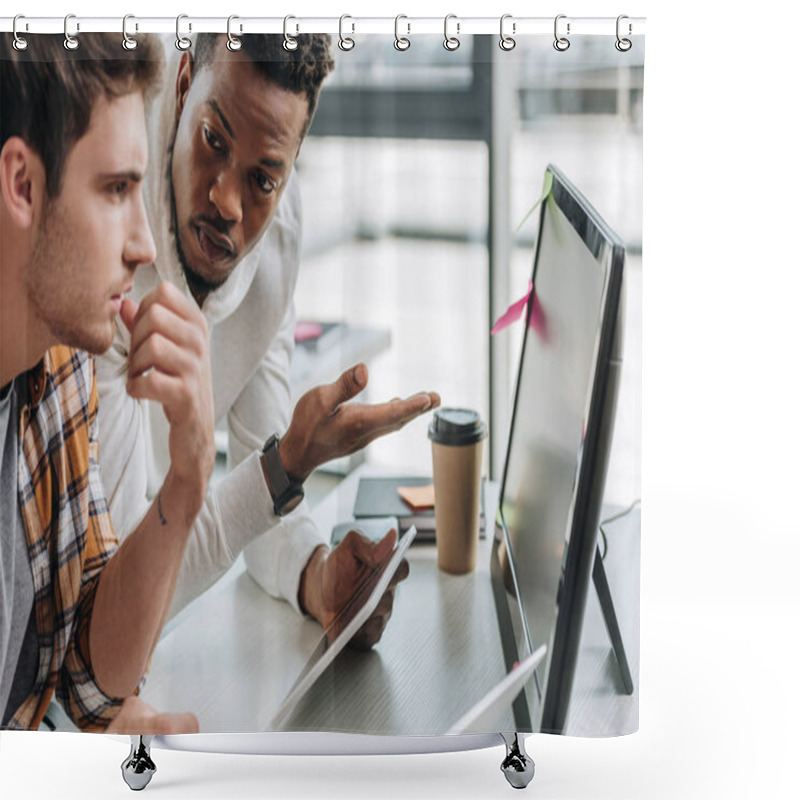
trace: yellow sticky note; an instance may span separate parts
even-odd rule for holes
[[[434,486],[432,484],[425,486],[414,486],[398,487],[398,492],[400,496],[412,509],[417,510],[432,508],[434,505]]]

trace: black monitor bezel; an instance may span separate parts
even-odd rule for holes
[[[606,247],[611,249],[599,339],[586,426],[583,454],[574,499],[556,629],[549,659],[548,678],[543,690],[536,675],[535,690],[545,696],[538,732],[564,733],[578,654],[583,618],[595,554],[597,531],[605,477],[605,464],[599,464],[601,451],[606,444],[601,439],[608,388],[609,365],[614,355],[620,304],[625,247],[622,241],[610,228],[586,199],[558,168],[551,164],[546,169],[546,181],[552,181],[548,197],[541,204],[538,227],[541,232],[549,198],[557,205],[597,261]],[[508,604],[510,600],[503,587],[498,547],[509,547],[502,511],[502,501],[505,493],[511,443],[519,407],[520,375],[524,361],[533,303],[529,301],[518,368],[511,422],[498,506],[492,561],[492,579],[495,586],[494,595],[507,669],[511,669],[519,656]],[[515,722],[520,730],[530,730],[532,726],[527,699],[523,691],[514,704]],[[530,653],[541,643],[533,643],[527,626],[515,569],[511,563],[510,573],[515,589],[523,632]],[[533,270],[533,284],[535,288],[540,254],[540,237],[537,241]]]

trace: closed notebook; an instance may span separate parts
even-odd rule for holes
[[[413,525],[417,528],[417,541],[435,541],[435,515],[434,508],[414,508],[404,501],[398,491],[400,487],[421,487],[430,485],[432,481],[430,477],[408,476],[398,477],[364,477],[360,479],[352,516],[358,519],[381,517],[397,517],[401,534]],[[483,491],[481,491],[481,508],[479,526],[481,538],[485,538],[485,517]]]

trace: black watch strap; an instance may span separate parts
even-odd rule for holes
[[[267,484],[274,504],[274,511],[277,516],[283,516],[294,510],[304,497],[304,493],[302,485],[291,480],[286,472],[279,456],[278,448],[280,437],[274,433],[266,442],[262,450],[261,456],[262,466]]]

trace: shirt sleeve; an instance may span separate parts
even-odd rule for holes
[[[233,464],[247,462],[254,450],[260,451],[267,438],[274,433],[281,435],[287,430],[291,418],[290,366],[294,341],[295,319],[294,308],[290,307],[274,340],[260,367],[238,399],[228,416],[229,442],[229,458]],[[260,586],[273,597],[286,599],[299,611],[298,591],[302,572],[316,547],[326,543],[311,517],[307,502],[303,501],[294,511],[244,547],[244,556],[248,571]],[[261,468],[260,458],[256,456],[255,461],[262,488],[262,494],[274,519],[273,505]]]
[[[105,497],[98,459],[97,387],[93,359],[86,361],[87,385],[92,386],[87,416],[89,465],[87,529],[80,589],[69,640],[56,687],[57,697],[72,720],[83,730],[103,730],[110,724],[119,712],[123,699],[108,696],[98,686],[92,668],[89,647],[89,630],[96,593],[102,571],[118,547]]]

